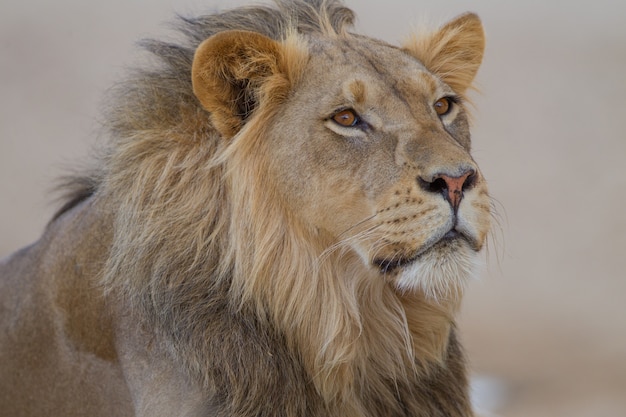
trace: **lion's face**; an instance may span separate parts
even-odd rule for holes
[[[283,103],[273,125],[267,150],[272,169],[270,174],[286,199],[305,221],[356,251],[367,265],[396,280],[399,286],[407,289],[417,285],[415,273],[440,268],[465,268],[473,254],[482,247],[489,225],[489,205],[485,181],[470,154],[470,138],[466,113],[457,94],[413,57],[398,49],[357,39],[315,44],[319,52],[313,55],[304,71],[306,75],[287,101]]]
[[[460,280],[468,275],[476,254],[482,247],[489,228],[490,207],[485,181],[470,154],[470,135],[462,95],[471,82],[482,57],[482,30],[476,16],[466,15],[449,24],[434,36],[431,43],[444,42],[450,56],[442,56],[443,45],[399,49],[364,37],[308,38],[307,58],[299,65],[297,78],[292,73],[283,78],[296,79],[281,96],[265,123],[263,137],[257,150],[267,162],[267,171],[258,173],[276,188],[277,197],[301,223],[327,237],[330,244],[329,250],[350,250],[357,253],[365,265],[404,290],[420,288],[438,294],[448,286],[443,280]],[[247,116],[229,118],[232,114],[257,105],[262,109],[265,92],[246,97],[241,89],[227,92],[221,100],[215,98],[216,87],[203,88],[212,82],[219,85],[224,74],[231,70],[233,79],[238,79],[237,69],[210,57],[218,55],[255,62],[256,66],[246,81],[247,85],[262,85],[284,66],[288,52],[280,52],[281,44],[259,36],[237,31],[233,39],[207,40],[196,55],[196,62],[207,56],[207,62],[196,63],[195,92],[226,135],[235,135]],[[477,45],[458,43],[458,36],[478,36]],[[470,72],[462,76],[446,77],[449,67],[458,72]],[[472,52],[463,54],[456,50],[464,47]],[[425,65],[438,68],[439,73],[432,72]],[[229,117],[220,118],[220,110]]]

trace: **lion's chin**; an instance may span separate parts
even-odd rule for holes
[[[391,270],[384,271],[381,267],[381,272],[392,277],[392,281],[399,291],[404,293],[418,291],[434,299],[447,299],[457,297],[461,295],[466,284],[475,274],[480,264],[480,258],[477,251],[473,248],[471,242],[460,236],[444,237],[410,259],[400,260],[396,262]]]

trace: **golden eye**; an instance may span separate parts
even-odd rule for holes
[[[443,97],[436,101],[434,105],[434,108],[438,116],[443,116],[449,113],[452,107],[452,100],[448,97]]]
[[[354,110],[350,109],[346,109],[341,111],[340,111],[332,116],[333,121],[341,126],[346,127],[354,127],[359,123],[360,119]]]

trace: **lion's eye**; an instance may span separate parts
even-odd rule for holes
[[[434,104],[434,108],[438,116],[443,116],[447,114],[451,111],[453,102],[451,98],[449,97],[444,97],[437,100]]]
[[[341,126],[346,127],[353,127],[357,125],[360,121],[359,117],[353,109],[346,109],[338,112],[331,117],[333,121]]]

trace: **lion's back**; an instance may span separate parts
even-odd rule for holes
[[[91,250],[83,246],[80,238],[67,239],[69,230],[86,227],[79,219],[80,214],[70,212],[56,223],[52,223],[41,239],[0,262],[0,365],[0,414],[8,416],[90,416],[130,415],[130,397],[112,351],[101,345],[95,348],[88,343],[89,333],[102,334],[103,326],[88,319],[99,315],[101,306],[92,302],[85,285],[77,292],[69,293],[70,281],[89,282],[92,269],[81,265],[86,256],[92,255]],[[78,325],[75,312],[78,308],[83,310],[80,315],[85,320]],[[74,337],[68,337],[68,329],[73,329]],[[83,231],[76,236],[85,236]]]

